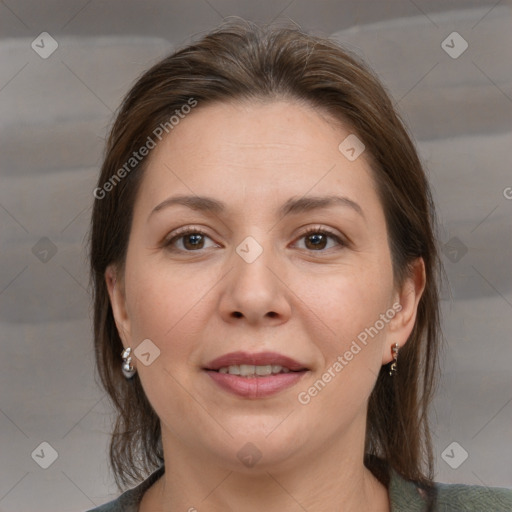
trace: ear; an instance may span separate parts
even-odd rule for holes
[[[426,281],[425,266],[422,258],[417,258],[410,266],[409,274],[405,279],[400,289],[394,293],[393,309],[397,312],[388,325],[387,336],[386,342],[383,347],[383,356],[382,363],[386,364],[392,361],[392,347],[397,343],[401,348],[405,345],[414,327],[417,315],[418,304],[425,288]]]
[[[110,264],[105,273],[105,278],[111,304],[115,322],[124,347],[127,348],[131,346],[131,332],[129,315],[127,314],[124,284],[122,277],[114,266]]]

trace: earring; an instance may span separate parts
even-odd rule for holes
[[[124,349],[121,355],[123,362],[122,367],[122,371],[126,379],[130,379],[135,375],[136,371],[136,369],[132,366],[131,361],[132,361],[131,354],[131,347]]]
[[[390,367],[389,376],[393,376],[397,374],[397,362],[399,346],[398,343],[395,343],[395,346],[392,347],[393,358],[394,360],[391,365]]]

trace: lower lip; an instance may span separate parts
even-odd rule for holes
[[[246,398],[261,398],[270,396],[290,387],[299,381],[305,375],[306,371],[294,372],[264,376],[246,377],[213,371],[206,371],[211,379],[222,388],[238,396]]]

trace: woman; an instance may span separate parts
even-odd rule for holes
[[[435,217],[429,187],[414,147],[379,81],[359,60],[328,40],[313,37],[293,28],[262,28],[250,23],[229,23],[155,65],[139,79],[124,101],[111,132],[95,198],[91,235],[91,265],[95,294],[95,340],[98,366],[103,384],[119,412],[109,455],[119,487],[140,484],[96,511],[285,511],[512,510],[512,490],[433,483],[433,459],[427,414],[435,383],[439,338],[438,257],[434,235]]]

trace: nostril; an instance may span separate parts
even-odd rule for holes
[[[242,313],[241,313],[237,311],[236,310],[233,314],[234,317],[239,318],[243,316]]]

